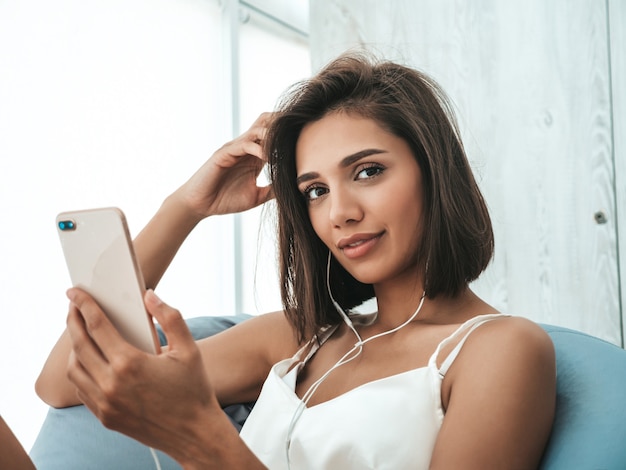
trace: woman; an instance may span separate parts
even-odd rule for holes
[[[500,314],[471,291],[467,285],[485,269],[493,253],[493,237],[488,213],[465,156],[450,107],[436,83],[417,71],[392,63],[373,63],[362,57],[344,55],[311,79],[294,87],[273,115],[262,115],[248,132],[219,149],[189,181],[170,196],[134,242],[147,285],[146,307],[166,332],[169,348],[156,357],[141,353],[122,340],[92,299],[81,290],[71,289],[67,328],[44,367],[36,388],[41,397],[54,407],[85,403],[106,425],[170,454],[186,468],[532,468],[538,465],[551,428],[555,401],[555,367],[552,343],[542,329],[528,320]],[[274,196],[277,202],[283,311],[256,317],[214,337],[195,343],[179,313],[159,300],[153,290],[190,230],[206,216],[249,210]],[[239,436],[221,411],[221,405],[258,400]],[[375,296],[378,307],[375,315],[355,315],[349,310]],[[270,169],[272,187],[257,187],[256,179],[266,161]]]

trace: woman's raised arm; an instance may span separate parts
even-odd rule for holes
[[[248,131],[218,149],[206,163],[184,184],[168,197],[154,216],[136,238],[134,244],[136,255],[147,288],[155,288],[185,239],[199,222],[209,216],[245,211],[266,202],[271,196],[271,187],[257,187],[257,178],[265,163],[261,145],[271,114],[267,113],[260,116]],[[52,350],[42,369],[35,386],[36,392],[43,401],[54,407],[64,407],[79,404],[74,385],[65,377],[71,346],[68,335],[65,330]]]
[[[185,239],[199,222],[208,216],[241,212],[255,207],[267,201],[272,196],[270,187],[257,187],[257,179],[265,163],[265,158],[262,153],[261,144],[271,114],[267,113],[260,116],[248,131],[223,146],[184,184],[166,199],[157,213],[135,239],[135,250],[147,288],[154,289]]]

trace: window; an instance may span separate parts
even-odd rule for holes
[[[223,120],[226,107],[222,72],[225,63],[223,34],[227,1],[207,0],[25,0],[18,2],[0,2],[0,208],[3,235],[0,247],[0,281],[4,289],[0,300],[4,333],[0,354],[0,367],[5,385],[0,393],[0,411],[28,450],[47,409],[34,394],[33,385],[40,368],[64,326],[67,302],[63,294],[69,283],[54,225],[55,214],[64,210],[116,205],[124,210],[135,235],[157,209],[163,198],[186,180],[231,135]],[[256,245],[258,213],[252,213],[235,223],[233,217],[219,217],[205,222],[190,237],[159,289],[163,298],[189,316],[234,312],[233,291],[237,273],[244,277],[240,284],[248,284],[257,257],[250,252]],[[273,106],[279,90],[309,73],[307,38],[272,18],[263,8],[275,8],[277,2],[241,2],[240,49],[240,128],[246,128],[258,113]],[[252,285],[243,290],[242,306],[251,313],[276,300],[255,301]],[[235,269],[234,232],[241,225],[241,268]],[[307,8],[305,3],[286,0],[283,4]]]

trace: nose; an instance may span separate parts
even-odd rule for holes
[[[363,211],[356,194],[353,194],[350,190],[339,188],[335,188],[330,191],[330,211],[329,215],[330,223],[335,227],[342,227],[348,224],[360,221],[363,217]]]

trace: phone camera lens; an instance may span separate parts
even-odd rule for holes
[[[65,231],[70,231],[75,229],[75,225],[74,221],[70,220],[62,220],[64,221],[59,221],[58,226],[60,230]]]

